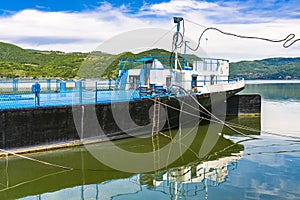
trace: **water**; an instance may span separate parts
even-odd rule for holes
[[[242,93],[261,93],[263,100],[261,117],[250,117],[228,118],[227,120],[235,124],[241,124],[264,132],[254,132],[239,129],[244,135],[237,134],[224,127],[221,137],[218,133],[208,134],[207,132],[213,125],[203,120],[200,126],[195,129],[197,134],[184,153],[187,138],[192,137],[192,130],[182,129],[180,140],[172,140],[175,146],[169,146],[170,138],[174,138],[178,130],[161,134],[156,138],[135,138],[109,143],[95,144],[88,147],[77,147],[27,155],[32,158],[67,167],[71,167],[73,169],[65,169],[15,157],[0,159],[0,199],[22,199],[26,200],[41,199],[123,199],[127,200],[136,199],[273,199],[300,199],[300,139],[300,125],[298,121],[300,110],[300,99],[299,95],[300,83],[279,83],[251,82]],[[99,160],[106,156],[116,160],[119,165],[140,169],[145,165],[150,163],[154,167],[157,162],[165,162],[178,153],[182,156],[161,169],[144,172],[121,171],[100,162],[92,155],[98,155]],[[138,154],[152,152],[153,149],[168,147],[170,151],[167,155],[154,153],[148,163],[131,160],[127,157],[120,157],[113,151],[116,146],[129,152]],[[206,144],[211,143],[212,139],[207,140],[212,134],[217,138],[216,143],[211,148],[206,147],[208,153],[201,157],[199,153]],[[283,136],[273,135],[272,132]]]

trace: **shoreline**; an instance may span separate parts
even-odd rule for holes
[[[245,84],[250,84],[248,85],[253,84],[275,84],[284,83],[282,84],[287,83],[300,83],[300,80],[295,79],[293,80],[278,80],[280,79],[274,80],[272,79],[268,80],[264,80],[259,79],[255,80],[245,80]]]

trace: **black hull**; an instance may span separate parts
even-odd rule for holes
[[[151,134],[151,129],[145,130],[144,126],[149,125],[152,120],[149,115],[149,111],[153,106],[154,102],[153,99],[144,99],[131,102],[122,102],[116,103],[91,105],[54,107],[27,109],[22,109],[0,110],[0,117],[1,121],[0,128],[0,149],[29,149],[40,146],[46,148],[69,144],[79,143],[83,141],[88,142],[96,142],[108,140],[121,139],[137,135],[147,134]],[[180,98],[160,98],[160,102],[169,106],[167,109],[168,123],[164,123],[163,130],[177,128],[179,124],[180,111]],[[138,127],[130,134],[126,134],[127,130],[122,130],[118,125],[112,112],[112,108],[119,110],[120,113],[124,112],[124,109],[128,109],[132,120]],[[197,96],[198,101],[208,109],[210,109],[211,103],[211,95],[205,94]],[[244,88],[225,92],[211,94],[216,96],[219,94],[224,97],[229,98]],[[96,119],[91,119],[91,116],[96,114]],[[225,101],[221,97],[220,101]]]

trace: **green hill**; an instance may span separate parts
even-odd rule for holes
[[[121,58],[135,58],[145,56],[159,55],[168,57],[170,56],[170,52],[160,49],[155,49],[135,54],[127,52],[117,55],[113,55],[99,51],[95,51],[91,53],[67,53],[56,51],[49,51],[27,50],[21,48],[14,45],[0,42],[0,78],[22,78],[24,77],[35,78],[56,77],[64,79],[83,78],[113,78]]]
[[[26,50],[11,44],[4,43],[0,42],[0,77],[8,78],[31,77],[33,78],[38,77],[51,77],[72,78],[76,76],[79,67],[84,60],[87,54],[83,53],[67,53],[55,51],[44,51]]]
[[[300,79],[300,57],[296,58],[270,58],[261,60],[247,61],[243,61],[234,63],[230,63],[230,76],[233,77],[237,75],[244,78],[249,80],[254,79]]]
[[[115,74],[121,58],[136,58],[146,56],[163,56],[167,58],[172,54],[168,51],[161,49],[153,49],[136,54],[127,52],[117,55],[113,55],[98,51],[90,53],[82,53],[78,52],[74,53],[66,53],[58,51],[49,51],[27,50],[11,44],[0,42],[0,78],[24,78],[22,77],[38,78],[55,77],[63,79],[84,78],[113,78]],[[237,75],[246,79],[300,79],[300,58],[269,58],[263,60],[245,61],[230,63],[230,76],[233,77]],[[191,64],[193,60],[198,59],[196,56],[192,56],[189,61]],[[163,60],[170,67],[170,60]],[[182,55],[178,56],[182,59]]]

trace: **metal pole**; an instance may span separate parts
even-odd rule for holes
[[[178,54],[178,50],[177,45],[178,41],[178,37],[180,29],[180,22],[184,19],[181,17],[174,17],[173,20],[174,18],[174,23],[178,24],[177,25],[176,39],[175,44],[175,50],[174,48],[175,54],[175,61],[174,65],[175,63],[174,67],[176,71],[177,70]]]
[[[95,83],[95,104],[97,104],[97,91],[98,93],[97,84],[97,80]]]
[[[188,42],[189,44],[189,41],[184,41],[184,51],[183,64],[184,68],[187,67],[187,63],[186,54],[186,47]]]
[[[51,79],[47,79],[47,90],[50,91],[51,89]]]
[[[76,82],[76,87],[77,85],[76,89],[78,93],[79,97],[79,104],[82,105],[82,94],[83,96],[82,91],[82,83],[83,82],[80,81]]]

